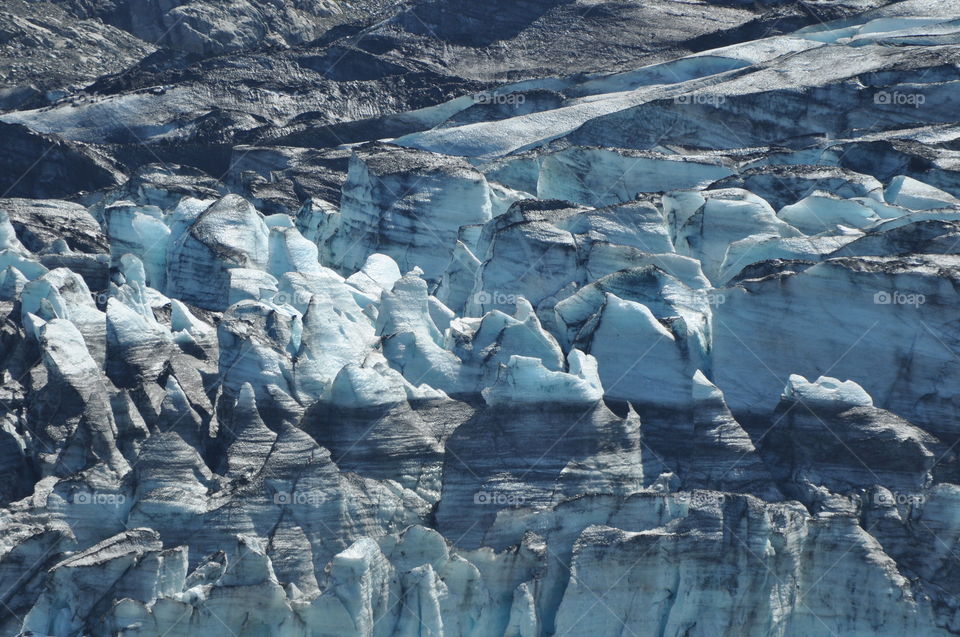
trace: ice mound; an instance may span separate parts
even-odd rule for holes
[[[791,374],[783,393],[785,399],[793,399],[805,405],[841,409],[853,407],[873,407],[873,400],[867,392],[858,384],[852,380],[842,381],[831,377],[821,376],[814,382],[810,382],[800,375]]]
[[[603,396],[603,390],[598,373],[596,359],[575,349],[568,356],[569,372],[549,371],[539,359],[515,355],[510,358],[508,363],[501,366],[499,377],[494,385],[483,390],[483,396],[488,405],[494,406],[516,404],[587,404],[599,402]]]

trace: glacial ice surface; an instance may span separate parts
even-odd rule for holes
[[[805,637],[809,635],[948,635],[960,633],[960,484],[955,446],[959,439],[960,176],[956,146],[956,18],[912,0],[828,23],[611,73],[566,76],[502,88],[498,96],[531,95],[523,109],[483,108],[467,97],[368,122],[379,140],[321,149],[304,146],[248,146],[236,174],[261,188],[155,167],[79,201],[0,199],[0,405],[0,635],[209,635],[533,637],[587,635]],[[148,102],[146,91],[0,115],[81,142],[118,117],[150,135]],[[204,91],[195,85],[163,98],[173,112]],[[305,112],[282,142],[316,133]],[[297,161],[331,151],[299,174]],[[924,108],[895,102],[920,92]],[[182,46],[215,46],[200,34]],[[357,46],[358,60],[380,60]],[[400,17],[374,26],[399,29]]]

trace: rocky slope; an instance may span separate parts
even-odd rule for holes
[[[0,47],[12,64],[0,96],[0,315],[0,635],[614,636],[950,635],[960,633],[960,466],[960,332],[955,315],[960,293],[960,2],[737,3],[459,2],[364,3],[318,2],[74,2],[4,4]]]

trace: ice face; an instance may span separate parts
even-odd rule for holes
[[[821,227],[791,211],[823,203],[810,197],[778,214],[750,192],[725,190],[706,197],[673,192],[663,205],[639,202],[599,208],[515,205],[468,237],[483,259],[460,241],[460,258],[446,257],[437,292],[460,302],[440,301],[418,267],[403,275],[393,257],[373,252],[346,278],[323,266],[319,249],[292,225],[229,199],[212,212],[234,219],[251,238],[215,231],[179,257],[202,260],[227,283],[183,291],[184,279],[165,280],[138,235],[115,236],[126,247],[102,310],[83,277],[61,267],[31,278],[10,267],[4,293],[20,301],[24,330],[41,349],[48,382],[41,397],[66,395],[36,443],[50,447],[34,461],[51,479],[46,506],[86,549],[52,568],[49,585],[29,601],[24,627],[67,635],[81,630],[68,617],[92,617],[85,592],[108,583],[128,595],[99,620],[116,627],[140,624],[168,631],[177,621],[164,609],[171,604],[205,623],[195,604],[213,604],[231,618],[238,602],[257,608],[257,624],[237,624],[238,633],[276,629],[292,621],[361,636],[410,614],[439,634],[464,634],[468,623],[485,634],[535,634],[546,626],[579,631],[594,588],[629,621],[652,621],[665,611],[643,610],[630,600],[636,587],[660,591],[655,574],[714,568],[692,556],[716,553],[710,534],[693,543],[678,525],[759,521],[757,543],[793,542],[789,569],[813,569],[817,577],[795,583],[792,594],[828,577],[840,543],[854,545],[860,570],[835,580],[839,591],[853,589],[844,577],[870,580],[879,594],[855,601],[886,614],[888,625],[918,625],[930,610],[891,609],[888,597],[911,593],[896,567],[906,531],[889,529],[882,546],[848,515],[850,490],[872,488],[871,512],[932,483],[939,440],[881,407],[907,409],[920,420],[952,404],[946,390],[919,408],[900,399],[919,393],[881,362],[855,382],[822,376],[812,383],[792,371],[827,364],[840,341],[813,346],[816,324],[804,318],[832,295],[863,291],[857,277],[893,277],[895,289],[922,289],[931,300],[944,294],[932,272],[952,263],[950,254],[905,262],[866,256],[856,266],[836,256],[844,247],[869,252],[943,237],[935,231],[885,236],[910,224],[872,229],[874,208],[853,201]],[[484,293],[492,284],[508,290],[528,266],[515,260],[533,245],[547,266],[536,265],[537,281],[582,281],[547,297]],[[711,626],[730,626],[749,598],[720,601],[707,582],[691,575],[672,575],[712,608]],[[774,429],[758,445],[733,414],[744,405],[756,410],[750,391],[777,410]],[[846,315],[848,329],[888,331],[882,313],[908,309],[890,295]],[[133,211],[184,239],[208,212],[187,202],[172,216]],[[749,279],[752,263],[772,256],[824,261],[820,265],[787,271],[779,280]],[[136,532],[85,515],[84,497],[108,501]],[[948,359],[930,341],[908,378],[919,384]],[[782,501],[785,480],[794,499],[831,513],[814,526]],[[917,302],[917,314],[891,313],[898,326],[915,319],[943,323],[939,306]],[[213,291],[227,307],[214,327],[197,299]],[[601,559],[610,558],[621,581],[584,583]],[[816,620],[804,609],[779,605],[769,618],[785,613],[807,631]],[[921,514],[949,537],[957,532],[935,503]],[[811,339],[790,349],[770,330],[784,324]],[[72,471],[109,471],[82,479],[83,497],[65,492]],[[769,383],[749,358],[777,350]],[[859,234],[847,234],[844,211],[869,212]],[[496,431],[494,448],[515,449],[509,472],[489,449],[489,431]],[[201,392],[208,369],[220,369],[218,396]],[[736,272],[743,280],[732,288],[713,288],[705,273],[721,280]],[[713,241],[692,242],[697,224],[714,223]],[[664,545],[653,561],[634,552],[647,541]],[[34,254],[7,235],[7,248],[33,264]],[[242,503],[243,522],[222,512],[226,500]],[[608,411],[603,400],[631,402],[624,417]],[[861,631],[865,620],[856,612],[836,625]],[[720,513],[719,503],[744,502],[742,513]],[[836,600],[819,596],[815,613],[825,613]],[[773,381],[781,366],[788,379],[782,393]],[[21,540],[21,552],[37,551],[40,540]],[[414,525],[427,523],[435,507],[438,532]],[[884,349],[873,354],[880,362],[903,353]],[[479,526],[466,512],[486,506]],[[749,630],[766,635],[770,618]],[[457,401],[480,391],[483,403]],[[933,503],[950,495],[941,484]],[[389,599],[411,599],[395,610]],[[540,537],[522,535],[532,523]],[[525,542],[522,557],[509,547]]]
[[[889,203],[912,209],[920,210],[960,206],[960,200],[949,193],[905,175],[899,175],[891,180],[884,194],[885,200]]]
[[[336,230],[321,248],[328,261],[351,271],[360,268],[375,248],[394,258],[403,272],[420,265],[429,280],[438,279],[450,256],[450,248],[461,226],[488,221],[491,216],[490,189],[483,175],[464,162],[440,162],[428,153],[411,153],[398,156],[385,148],[356,153],[351,161]],[[430,258],[420,258],[415,262],[407,257],[411,239],[419,246],[414,251]]]

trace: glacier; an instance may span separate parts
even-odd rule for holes
[[[75,33],[112,33],[157,40],[128,77],[113,71],[66,97],[0,92],[0,130],[10,149],[2,171],[29,166],[26,181],[0,184],[0,635],[467,637],[957,635],[960,631],[960,327],[956,319],[960,290],[960,3],[912,1],[832,3],[815,21],[793,3],[655,3],[627,8],[578,0],[499,3],[493,17],[460,0],[404,3],[258,2],[92,5]],[[44,25],[10,12],[17,46],[44,46],[67,18],[51,12]],[[618,45],[591,52],[567,36],[608,27],[623,10]],[[630,49],[644,19],[658,27],[652,56]],[[541,57],[544,41],[567,47],[563,64]],[[720,26],[707,32],[701,10]]]

